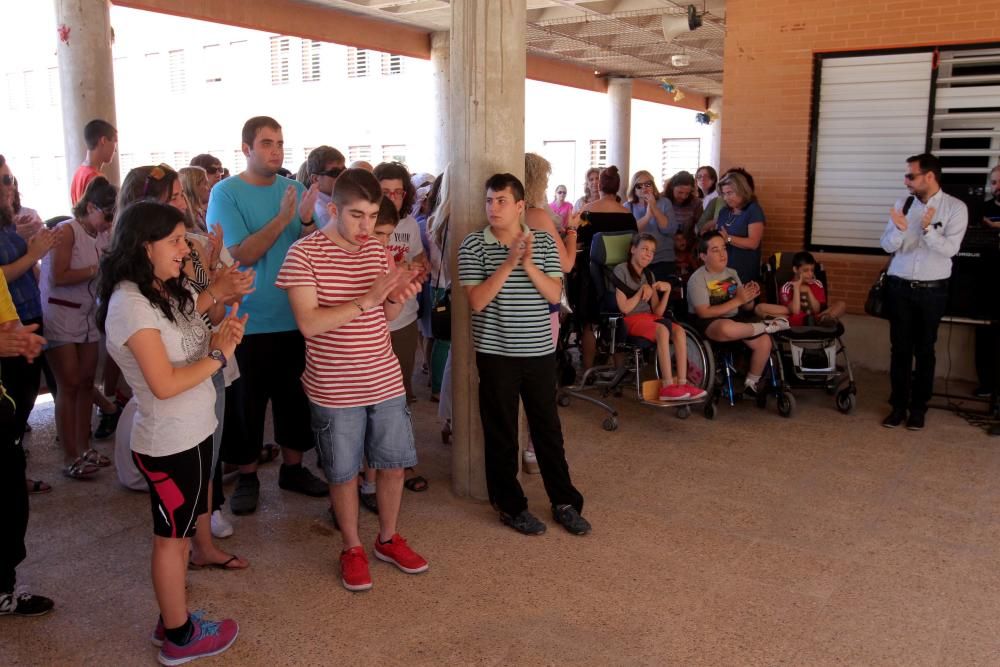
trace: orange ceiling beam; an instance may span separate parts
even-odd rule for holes
[[[430,59],[430,33],[421,29],[293,0],[144,0],[111,0],[115,5],[193,19],[363,48],[423,59]],[[607,80],[587,67],[530,54],[527,58],[527,78],[602,93],[607,92]],[[707,108],[707,99],[702,95],[685,91],[685,98],[679,102],[654,83],[636,78],[633,83],[633,98],[656,103],[702,111]]]

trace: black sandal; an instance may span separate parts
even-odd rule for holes
[[[405,488],[413,492],[423,492],[427,490],[429,486],[428,480],[421,475],[416,475],[416,476],[406,479],[404,483]]]

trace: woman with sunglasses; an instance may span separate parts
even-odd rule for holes
[[[638,232],[650,234],[656,241],[656,248],[653,260],[649,267],[657,281],[665,281],[676,272],[675,260],[674,237],[680,228],[674,214],[670,200],[659,195],[652,175],[647,171],[637,171],[630,182],[627,206],[636,219]]]
[[[573,205],[566,201],[567,189],[565,185],[557,185],[555,189],[555,198],[550,204],[551,209],[560,217],[561,221],[560,231],[565,231],[568,225],[569,217],[573,210]]]
[[[95,317],[97,307],[95,289],[100,256],[109,244],[109,232],[114,215],[117,189],[100,175],[89,182],[81,198],[73,207],[73,217],[57,225],[58,239],[53,250],[42,261],[40,280],[44,325],[48,342],[46,357],[56,379],[55,415],[57,432],[64,454],[63,474],[72,479],[86,479],[111,462],[90,446],[91,421],[94,381],[97,369],[100,337]]]

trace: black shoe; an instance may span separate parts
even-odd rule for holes
[[[924,413],[918,412],[911,412],[908,419],[906,421],[906,429],[913,431],[918,431],[923,429],[925,424],[925,417]]]
[[[540,535],[546,533],[546,525],[528,511],[524,510],[515,517],[503,512],[499,514],[501,522],[517,531],[525,535]]]
[[[907,419],[906,410],[898,410],[894,409],[882,422],[882,426],[888,428],[896,428],[902,424]]]
[[[759,397],[761,393],[759,386],[759,382],[758,384],[749,383],[744,385],[742,392],[742,396],[747,399],[753,400]]]
[[[115,432],[122,413],[122,408],[118,407],[114,413],[105,413],[101,410],[99,423],[93,434],[94,439],[101,440],[110,438]]]
[[[279,473],[279,488],[314,497],[326,497],[329,493],[329,488],[327,484],[302,465],[292,465],[282,464]]]
[[[580,515],[576,508],[571,505],[562,505],[552,508],[553,518],[569,532],[575,535],[587,535],[591,530],[591,526],[589,522]]]
[[[973,391],[973,395],[978,398],[988,398],[992,396],[993,392],[992,390],[988,388],[983,386],[979,386]]]
[[[377,515],[379,512],[377,502],[377,497],[375,493],[362,493],[359,486],[359,500],[362,507]]]
[[[53,600],[43,596],[31,594],[25,591],[11,592],[0,594],[0,615],[13,615],[30,617],[43,615],[51,611],[54,606]]]
[[[244,515],[251,514],[256,511],[259,499],[260,483],[255,473],[247,475],[242,474],[239,476],[237,485],[230,499],[230,509],[234,515]]]

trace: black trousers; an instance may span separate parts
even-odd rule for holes
[[[311,418],[307,399],[301,384],[301,377],[305,367],[305,342],[300,332],[292,331],[245,335],[236,352],[242,378],[231,386],[234,391],[227,394],[227,414],[231,397],[236,411],[235,415],[243,425],[242,443],[234,444],[231,440],[223,458],[226,462],[243,465],[256,461],[262,447],[267,403],[271,401],[274,421],[275,439],[280,446],[304,452],[315,446],[310,425]]]
[[[0,358],[0,377],[16,406],[14,418],[10,426],[15,441],[20,442],[39,391],[41,372],[42,355],[30,363],[22,356]],[[42,319],[26,320],[24,325],[39,324],[39,328],[36,333],[43,336]]]
[[[989,326],[981,326],[976,328],[975,337],[975,361],[978,379],[980,387],[995,394],[1000,390],[1000,323],[996,322]]]
[[[948,297],[946,284],[933,287],[914,287],[908,282],[890,276],[887,283],[887,302],[890,325],[891,356],[890,363],[891,395],[890,402],[894,410],[907,410],[920,414],[925,413],[932,394],[936,359],[935,350],[938,328],[947,306]]]
[[[534,447],[544,486],[552,505],[570,504],[582,512],[584,498],[572,483],[566,458],[556,400],[556,359],[554,354],[537,357],[510,357],[477,353],[477,363],[479,374],[479,406],[484,435],[486,474],[490,501],[498,510],[514,516],[527,509],[527,500],[517,479],[518,465],[518,417],[519,399],[523,402]]]

